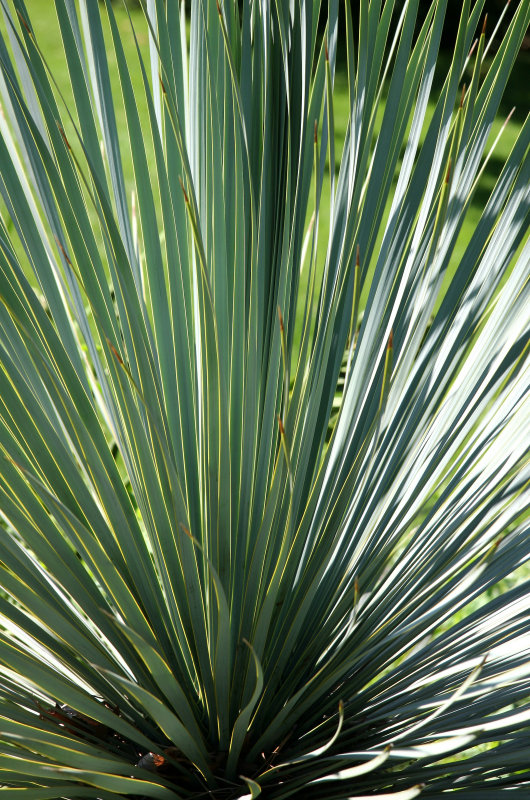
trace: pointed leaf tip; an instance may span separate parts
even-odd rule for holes
[[[328,44],[326,39],[325,44],[325,58],[328,63],[329,61],[329,57]]]
[[[387,349],[390,350],[393,348],[393,330],[391,330],[389,336],[387,345]]]
[[[452,161],[450,158],[449,161],[448,166],[445,178],[445,183],[448,184],[450,179],[452,167]]]
[[[481,33],[483,35],[485,35],[486,31],[487,22],[488,14],[486,13],[484,17],[483,25]],[[508,1],[509,3],[509,0]]]
[[[57,120],[57,126],[60,133],[69,151],[73,150],[72,149],[68,140],[65,133],[64,129],[61,124]]]
[[[72,266],[72,263],[58,237],[54,235],[54,238],[58,247],[69,266]]]
[[[184,523],[180,522],[179,521],[179,525],[183,532],[193,541],[194,541],[194,537],[193,536],[189,530],[185,525]]]
[[[318,142],[318,124],[316,119],[315,118],[314,125],[314,143],[317,144]]]
[[[282,333],[283,333],[285,329],[284,324],[283,316],[279,305],[278,304],[277,310],[279,319],[280,329]]]
[[[19,9],[17,9],[17,14],[19,18],[21,23],[27,31],[30,36],[34,36],[29,26]]]
[[[166,95],[167,93],[166,88],[164,82],[160,73],[159,74],[159,80],[161,88],[163,95]]]
[[[179,175],[178,177],[184,197],[186,205],[189,205],[189,199],[181,176]]]
[[[356,251],[356,266],[359,267],[360,265],[360,246],[361,245],[357,244]]]
[[[7,460],[16,468],[22,472],[25,473],[26,471],[24,467],[11,457],[8,453],[4,452],[3,454],[6,459]]]
[[[464,83],[463,85],[461,97],[460,102],[460,106],[458,107],[462,108],[463,107],[466,90],[466,84]]]
[[[120,365],[124,366],[124,362],[117,350],[108,337],[105,337],[108,345],[113,354],[120,364]]]
[[[278,422],[280,434],[283,437],[285,434],[285,429],[281,418],[278,414]]]

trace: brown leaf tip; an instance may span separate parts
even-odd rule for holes
[[[280,327],[280,329],[283,335],[285,329],[284,324],[283,316],[281,311],[280,306],[277,308]]]
[[[318,142],[318,127],[317,120],[315,120],[314,123],[314,143],[317,144]]]
[[[181,176],[179,174],[179,180],[184,197],[186,205],[189,205],[189,199]]]
[[[448,184],[450,179],[452,167],[452,160],[450,159],[449,161],[447,170],[445,178],[445,183]]]
[[[179,521],[179,526],[185,535],[189,537],[193,541],[193,537],[191,533],[184,523],[180,522]]]
[[[325,42],[325,58],[328,63],[329,61],[329,54],[327,40]]]
[[[14,467],[23,472],[25,472],[25,468],[21,465],[11,457],[8,453],[4,453],[4,456]]]
[[[163,95],[166,95],[167,93],[166,88],[164,82],[160,73],[159,74],[159,80],[161,88]]]
[[[123,360],[118,352],[114,346],[114,345],[111,344],[110,346],[113,353],[121,365],[123,366],[124,364]]]
[[[482,30],[482,35],[485,35],[486,31],[487,21],[488,15],[486,12],[484,19]]]
[[[389,336],[387,345],[387,349],[389,350],[393,348],[393,330],[391,330]]]
[[[285,429],[281,418],[278,414],[278,422],[280,434],[283,437],[285,434]]]
[[[69,151],[73,150],[72,149],[68,140],[65,133],[64,129],[61,124],[57,122],[58,129]]]
[[[33,35],[31,30],[28,24],[21,13],[19,9],[17,9],[17,13],[21,23],[27,31],[31,37]]]
[[[117,350],[108,337],[105,337],[108,345],[111,350],[113,354],[121,365],[124,366],[124,364],[123,360]]]
[[[72,263],[69,258],[65,250],[65,249],[60,241],[57,236],[54,236],[56,243],[60,250],[64,258],[69,265],[72,266]]]
[[[361,245],[357,244],[356,251],[356,267],[359,267],[360,265],[360,246]]]
[[[464,83],[463,85],[461,97],[460,102],[460,108],[464,107],[463,106],[466,90],[466,84]]]

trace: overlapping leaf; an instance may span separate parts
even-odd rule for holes
[[[449,71],[436,98],[432,90],[447,2],[360,0],[358,31],[338,3],[192,0],[189,38],[182,2],[146,0],[143,18],[86,0],[54,2],[75,106],[66,104],[23,0],[1,0],[5,33],[0,40],[0,191],[7,214],[0,226],[0,502],[3,522],[0,558],[0,794],[35,799],[94,796],[281,798],[437,797],[452,789],[465,799],[526,795],[530,635],[528,581],[509,578],[528,561],[528,291],[530,184],[530,123],[527,119],[457,264],[454,251],[487,158],[489,134],[530,17],[528,3],[517,3],[495,55],[487,62],[485,32],[479,33],[485,2],[464,0]],[[341,157],[336,146],[334,98],[339,27],[345,25],[349,118]],[[125,46],[120,24],[131,24],[131,47]],[[329,230],[320,220],[329,197]]]

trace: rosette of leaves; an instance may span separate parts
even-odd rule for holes
[[[452,56],[438,90],[432,90],[447,2],[360,0],[359,29],[353,30],[350,6],[309,0],[286,2],[192,0],[190,30],[177,0],[147,1],[130,50],[110,2],[55,0],[66,65],[61,76],[53,75],[24,1],[1,0],[5,32],[1,42],[0,189],[4,203],[0,233],[0,505],[3,520],[0,555],[0,797],[40,798],[330,798],[529,797],[529,579],[504,583],[528,559],[528,312],[529,120],[525,122],[471,233],[459,237],[490,151],[489,137],[505,86],[530,19],[528,2],[512,3],[505,37],[487,58],[483,0],[464,0]],[[334,89],[339,24],[345,28],[349,118],[340,160],[335,152]]]

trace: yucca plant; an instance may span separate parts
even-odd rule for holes
[[[527,119],[471,235],[459,236],[484,169],[494,117],[530,18],[529,2],[513,3],[506,35],[486,61],[483,0],[465,0],[448,72],[432,92],[447,2],[360,0],[358,32],[337,0],[243,1],[192,0],[190,29],[177,0],[148,0],[143,18],[149,51],[125,51],[112,5],[91,0],[55,0],[73,101],[64,99],[24,0],[1,0],[6,34],[1,43],[0,189],[5,206],[0,229],[0,505],[3,520],[0,551],[0,796],[7,798],[286,798],[457,797],[463,800],[530,796],[530,656],[528,495],[530,420],[527,385],[530,168]],[[336,170],[333,99],[339,24],[345,29],[350,114],[340,164]],[[118,74],[122,96],[111,90],[112,63]]]

